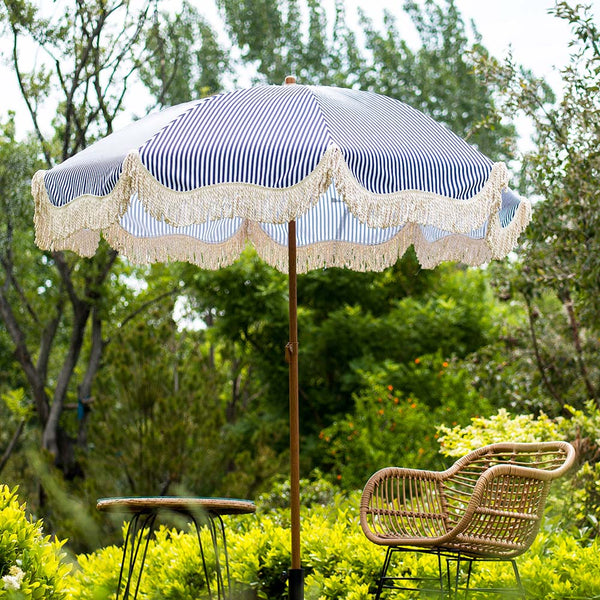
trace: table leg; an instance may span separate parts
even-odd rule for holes
[[[215,568],[217,584],[217,600],[229,600],[231,592],[231,582],[225,532],[224,524],[220,515],[209,514],[205,515],[207,527],[210,533],[215,559]],[[212,594],[209,580],[209,576],[200,531],[201,526],[194,515],[190,515],[195,526],[198,539],[206,583],[210,598],[212,599]],[[225,563],[227,582],[227,589],[225,586],[219,555],[219,537],[222,541],[225,558]],[[218,521],[218,528],[215,522]]]
[[[131,585],[139,552],[144,536],[144,532],[147,528],[147,533],[138,574],[138,578],[133,596],[134,600],[137,598],[147,552],[150,538],[152,533],[156,516],[155,511],[147,514],[137,513],[134,515],[128,525],[123,550],[123,555],[115,600],[118,600],[120,593],[123,580],[124,568],[127,561],[127,551],[130,547],[130,553],[127,580],[123,596],[123,600],[129,600]]]

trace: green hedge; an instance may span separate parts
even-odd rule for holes
[[[78,557],[78,567],[73,570],[62,549],[62,544],[43,535],[40,523],[30,519],[14,493],[0,485],[0,599],[21,600],[113,600],[122,556],[121,547],[112,546]],[[359,494],[345,498],[337,495],[328,506],[315,505],[303,509],[302,557],[305,570],[305,596],[307,600],[371,600],[386,549],[369,542],[363,535],[358,522]],[[237,598],[271,600],[287,599],[285,570],[289,567],[289,520],[285,509],[271,509],[253,516],[228,517],[226,522],[231,570]],[[578,540],[557,521],[547,518],[543,529],[530,551],[517,559],[524,584],[530,599],[560,600],[600,598],[600,572],[597,568],[600,542],[584,538]],[[139,593],[139,600],[200,600],[208,597],[195,531],[186,532],[162,526],[150,542],[146,566]],[[484,563],[474,569],[473,586],[513,585],[512,571],[508,563]],[[437,564],[434,557],[406,554],[396,570],[415,575],[434,575]],[[216,586],[214,575],[215,558],[210,551],[211,543],[208,531],[203,531],[203,539],[212,585]],[[390,598],[402,600],[408,595],[395,592]],[[493,595],[478,594],[478,598],[498,598]]]
[[[65,600],[67,596],[67,577],[72,567],[66,560],[66,555],[62,550],[63,542],[52,540],[42,532],[42,523],[27,516],[25,505],[19,503],[16,492],[11,490],[6,486],[0,484],[0,599],[23,600]]]
[[[375,584],[386,550],[369,542],[363,535],[358,522],[358,494],[347,500],[338,497],[331,507],[313,506],[303,514],[302,560],[305,571],[305,596],[307,600],[372,600]],[[289,522],[284,510],[272,510],[267,513],[226,519],[232,579],[236,582],[237,597],[276,600],[287,598],[285,571],[290,564],[289,547]],[[600,546],[597,542],[579,543],[558,525],[547,522],[548,531],[542,531],[531,550],[517,560],[529,598],[550,600],[587,599],[600,597],[600,572],[597,568]],[[195,600],[207,597],[203,573],[199,559],[195,534],[160,528],[155,541],[151,541],[145,574],[140,586],[139,600]],[[70,579],[70,598],[80,600],[109,600],[115,588],[121,549],[110,547],[80,558],[80,568]],[[472,586],[514,585],[512,570],[508,563],[486,563],[475,567]],[[396,568],[404,573],[434,575],[437,564],[434,557],[406,554],[403,563]],[[400,600],[410,596],[396,592],[388,597]],[[497,599],[497,595],[478,594],[478,598]],[[214,559],[209,552],[207,556],[210,568],[214,568]],[[205,548],[210,548],[210,539],[204,537]]]

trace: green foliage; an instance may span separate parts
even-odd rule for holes
[[[371,543],[362,533],[358,520],[359,496],[355,493],[346,499],[338,495],[328,506],[314,506],[309,510],[303,509],[303,567],[305,571],[305,597],[309,600],[367,600],[372,597],[386,549]],[[235,588],[234,597],[253,597],[265,600],[287,599],[286,571],[289,566],[289,514],[282,510],[271,510],[254,516],[228,517],[226,524],[231,573]],[[600,593],[600,576],[596,567],[598,548],[597,541],[589,544],[577,540],[555,523],[546,522],[546,526],[527,553],[517,559],[528,597],[534,599],[594,598]],[[205,597],[206,591],[195,532],[186,533],[161,527],[155,540],[151,540],[145,573],[140,585],[140,599],[194,600]],[[115,591],[120,559],[120,548],[109,547],[92,554],[79,557],[79,568],[69,579],[70,600],[105,600]],[[514,586],[513,570],[508,563],[477,563],[473,570],[472,586]],[[437,573],[436,557],[406,553],[393,566],[392,573],[416,576],[431,576]],[[205,531],[203,537],[210,573],[214,575],[214,558],[210,552],[211,545]],[[399,600],[410,597],[409,593],[394,593]],[[487,600],[498,597],[492,594],[479,595]]]
[[[600,156],[598,142],[600,135],[600,67],[599,28],[590,8],[582,3],[557,2],[552,12],[571,26],[572,34],[570,62],[561,69],[562,95],[557,101],[544,82],[510,59],[502,65],[491,59],[480,59],[479,68],[493,85],[502,90],[500,106],[506,116],[521,111],[532,121],[536,147],[524,157],[523,189],[537,196],[533,219],[524,239],[521,265],[504,272],[504,287],[510,295],[523,297],[529,321],[525,335],[530,339],[525,343],[533,360],[529,371],[529,384],[523,376],[525,385],[543,390],[542,404],[550,413],[567,415],[566,404],[582,408],[587,400],[600,401],[600,373],[597,358],[600,347],[598,289],[600,278],[600,267],[597,231],[600,212],[598,185],[600,174]],[[558,306],[553,308],[547,300],[551,294]]]
[[[181,485],[205,494],[215,490],[219,463],[218,450],[212,433],[222,427],[224,419],[224,406],[219,396],[220,376],[211,366],[207,349],[191,334],[179,333],[172,319],[172,301],[154,307],[121,331],[106,350],[105,357],[107,364],[98,377],[88,438],[91,447],[101,452],[88,454],[89,470],[96,480],[100,495],[158,495],[165,492],[173,485]],[[168,448],[169,452],[159,452],[159,448]]]
[[[299,278],[299,308],[301,427],[304,438],[302,458],[306,472],[318,466],[335,476],[341,474],[318,433],[330,426],[344,429],[343,423],[357,419],[357,429],[365,428],[361,444],[367,445],[369,437],[379,430],[367,427],[368,399],[356,400],[363,394],[372,396],[375,388],[390,384],[405,398],[417,400],[419,409],[413,412],[423,437],[428,437],[430,444],[422,444],[427,460],[421,458],[417,464],[430,464],[437,454],[431,425],[446,422],[446,416],[452,414],[452,421],[465,423],[474,412],[485,415],[489,406],[470,386],[470,373],[461,366],[461,359],[484,345],[494,334],[497,309],[485,271],[469,271],[448,265],[436,273],[420,272],[412,254],[382,273],[352,273],[337,268],[305,275]],[[242,496],[250,493],[239,486],[247,479],[254,489],[261,490],[266,479],[253,483],[251,474],[258,463],[264,476],[264,448],[258,455],[250,450],[263,444],[282,457],[287,447],[288,404],[280,400],[287,397],[287,370],[282,351],[287,339],[286,277],[264,265],[252,251],[246,251],[240,262],[216,272],[201,272],[185,267],[180,278],[188,281],[187,298],[208,327],[203,334],[213,349],[215,362],[233,383],[230,398],[231,416],[225,429],[227,440],[224,450],[228,463],[236,465],[228,481]],[[348,460],[343,469],[348,474],[353,467],[359,475],[342,482],[346,488],[364,477],[363,464]],[[381,444],[376,460],[370,456],[368,465],[380,464],[384,459],[385,442]],[[422,445],[408,446],[407,454],[393,455],[394,459],[411,458]],[[400,449],[403,445],[399,437],[392,447]],[[338,461],[348,457],[344,448]],[[410,430],[404,426],[405,437],[411,437]]]
[[[367,376],[369,386],[355,397],[355,410],[342,419],[337,420],[319,434],[325,464],[331,474],[345,489],[355,489],[363,486],[367,476],[381,468],[392,465],[416,468],[442,468],[438,451],[436,427],[444,423],[466,423],[473,412],[485,412],[490,409],[485,401],[472,393],[464,379],[464,371],[455,370],[438,354],[416,358],[417,364],[395,366],[382,376],[382,371]],[[425,395],[435,387],[435,404],[428,404],[420,393],[419,381],[426,381],[430,390],[424,389]],[[383,380],[392,381],[402,380],[407,370],[412,372],[403,382],[411,387],[411,391],[405,391],[391,383],[386,386],[378,382]]]
[[[311,479],[300,479],[300,503],[302,507],[307,508],[317,505],[325,506],[333,503],[336,496],[339,492],[339,486],[336,485],[325,479],[319,469],[315,469],[311,474]],[[257,509],[260,513],[269,511],[275,509],[281,509],[288,508],[290,504],[290,484],[289,479],[272,481],[270,489],[259,496],[257,500]]]
[[[563,485],[563,493],[556,495],[563,500],[560,504],[561,513],[567,521],[574,524],[579,530],[578,535],[596,538],[600,535],[600,409],[590,400],[583,409],[576,409],[572,407],[567,407],[572,416],[563,420],[561,424],[567,438],[573,440],[577,450],[580,467],[572,476],[571,480]]]
[[[551,419],[543,413],[537,418],[532,415],[512,415],[505,409],[500,409],[496,414],[489,417],[473,417],[470,425],[463,427],[459,425],[452,428],[443,425],[438,427],[439,441],[442,451],[446,456],[459,457],[463,456],[471,451],[486,445],[508,440],[516,442],[536,442],[563,439],[565,434],[561,426],[562,421],[556,421]]]
[[[555,600],[563,600],[567,598],[596,598],[600,593],[600,575],[596,566],[599,547],[597,540],[590,545],[582,545],[567,532],[562,531],[559,526],[551,532],[541,532],[529,551],[517,559],[521,576],[528,598]],[[498,563],[491,563],[486,570],[474,569],[473,586],[480,586],[490,582],[503,580],[514,585],[510,565]],[[488,595],[491,599],[497,596]]]
[[[168,106],[211,95],[221,90],[223,77],[230,71],[228,54],[220,45],[215,32],[210,25],[189,2],[184,1],[176,14],[172,16],[165,12],[161,13],[155,12],[153,22],[146,36],[146,48],[149,54],[148,58],[139,64],[139,76],[159,105]]]
[[[14,390],[10,390],[2,394],[1,399],[12,414],[19,419],[28,420],[33,414],[33,410],[31,406],[27,404],[26,399],[25,390],[22,388]]]
[[[66,600],[67,596],[66,578],[72,567],[64,561],[65,555],[62,549],[64,543],[43,535],[41,522],[31,520],[26,514],[24,505],[19,504],[16,491],[10,491],[6,485],[0,485],[0,579],[0,598],[11,600]]]

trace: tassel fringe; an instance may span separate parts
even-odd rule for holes
[[[423,235],[419,226],[415,224],[407,225],[386,243],[372,246],[340,242],[324,242],[297,248],[297,272],[304,273],[311,270],[332,267],[346,268],[357,271],[381,271],[392,265],[413,245],[422,268],[430,269],[445,261],[456,261],[473,266],[481,265],[495,258],[502,258],[516,246],[518,236],[529,222],[529,206],[524,204],[509,227],[494,234],[501,250],[490,244],[490,239],[473,239],[461,234],[452,234],[433,242],[428,241]],[[283,273],[288,273],[288,247],[273,241],[256,222],[245,221],[238,231],[229,240],[219,243],[206,243],[185,235],[171,235],[166,238],[136,238],[116,223],[103,232],[108,243],[133,263],[140,264],[171,261],[185,261],[206,269],[215,270],[232,264],[242,253],[247,242],[253,245],[261,259]]]
[[[504,163],[496,163],[484,188],[472,198],[460,201],[447,199],[434,193],[408,190],[384,195],[372,194],[362,187],[345,163],[339,148],[330,146],[312,173],[296,185],[283,189],[273,189],[247,184],[231,183],[214,185],[186,192],[177,192],[163,186],[144,167],[137,152],[130,153],[125,159],[121,176],[111,193],[103,197],[88,195],[79,197],[63,207],[55,207],[50,202],[44,182],[44,171],[36,172],[32,182],[32,191],[35,201],[36,242],[40,248],[51,250],[72,250],[84,256],[94,255],[101,231],[112,246],[136,264],[180,259],[212,270],[232,263],[243,250],[248,239],[265,261],[281,271],[287,272],[287,247],[274,243],[259,226],[259,222],[285,223],[305,213],[328,188],[333,180],[352,214],[373,228],[386,227],[407,223],[394,238],[383,244],[372,246],[338,242],[328,242],[298,248],[298,271],[337,266],[360,271],[379,271],[395,263],[412,243],[423,268],[432,268],[444,260],[454,260],[475,266],[505,256],[513,249],[531,217],[531,206],[523,199],[512,222],[503,229],[498,216],[502,190],[507,187],[508,173]],[[219,244],[204,243],[184,235],[172,235],[167,238],[135,238],[119,225],[134,193],[154,218],[178,226],[238,216],[245,219],[244,224],[232,238]],[[428,242],[422,234],[418,224],[431,225],[452,233],[436,242]],[[463,234],[482,226],[489,219],[486,240],[474,240]]]

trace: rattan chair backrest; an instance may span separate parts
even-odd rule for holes
[[[574,461],[574,451],[571,445],[564,442],[546,442],[533,444],[505,443],[493,444],[472,452],[456,463],[448,472],[444,485],[448,528],[461,530],[450,543],[450,547],[459,547],[464,552],[489,556],[515,556],[528,549],[537,534],[551,482],[567,470]]]
[[[506,557],[515,556],[527,549],[536,536],[551,481],[564,473],[574,463],[575,451],[568,442],[542,442],[538,443],[501,443],[489,445],[472,452],[459,460],[448,470],[441,472],[422,471],[389,467],[376,472],[366,484],[361,501],[361,525],[366,536],[377,544],[446,548],[475,556]]]

